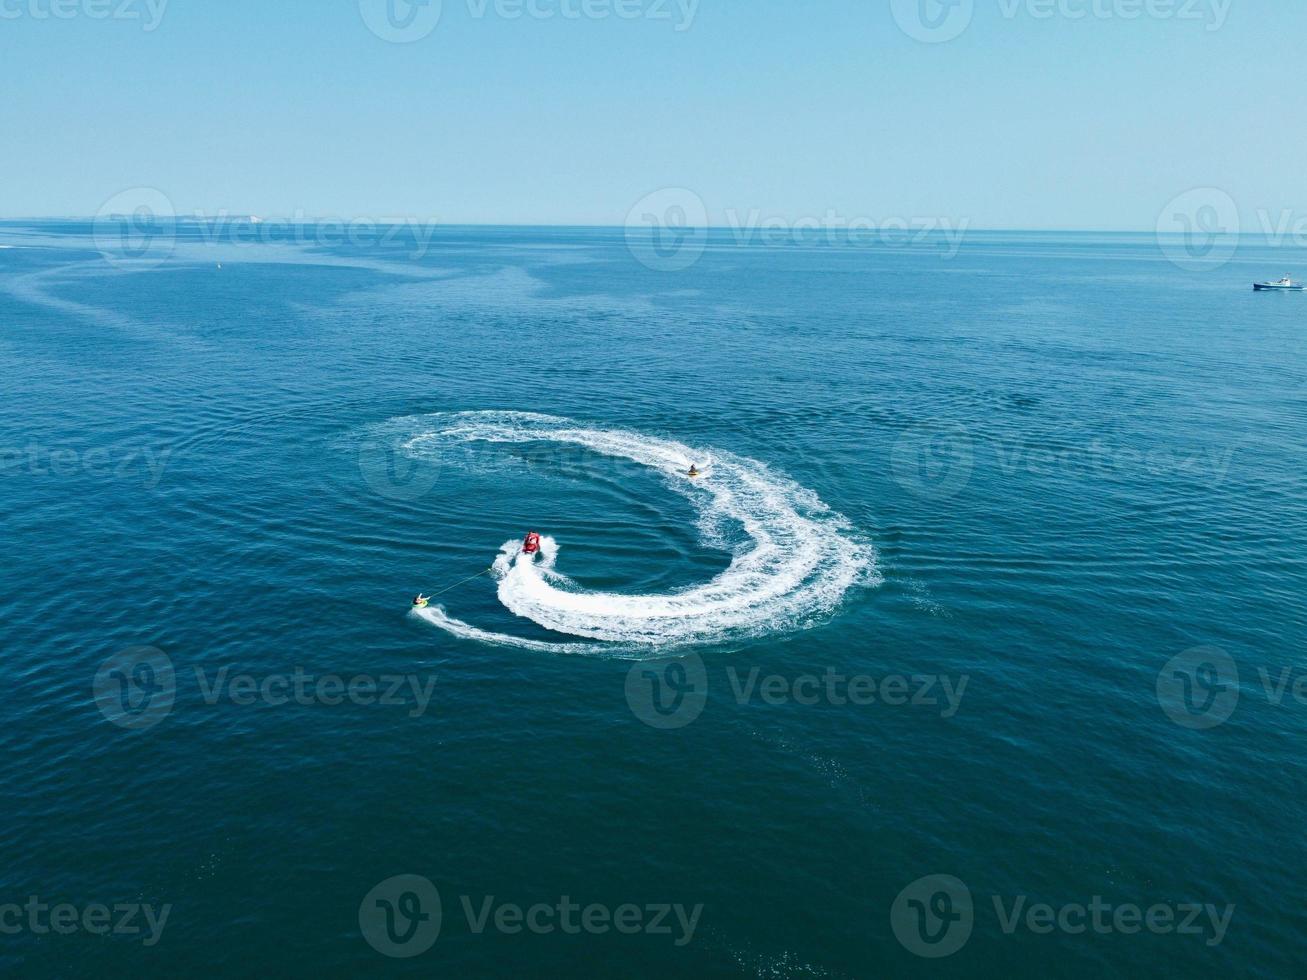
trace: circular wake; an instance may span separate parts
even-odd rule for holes
[[[558,543],[545,535],[539,556],[522,554],[518,540],[506,542],[493,566],[500,601],[509,611],[552,631],[602,643],[553,643],[482,630],[449,616],[442,607],[415,610],[415,614],[451,633],[469,639],[557,653],[614,653],[721,641],[801,628],[835,609],[849,589],[860,583],[878,583],[871,543],[855,538],[847,521],[806,489],[771,472],[763,463],[726,453],[702,450],[628,431],[589,428],[564,418],[517,412],[470,412],[399,419],[402,451],[419,458],[444,453],[458,444],[549,442],[576,445],[604,455],[632,461],[662,473],[672,490],[684,494],[698,511],[701,534],[716,538],[724,527],[744,530],[729,566],[709,582],[665,594],[635,595],[586,591],[557,569]],[[685,476],[692,463],[704,472],[698,481]]]

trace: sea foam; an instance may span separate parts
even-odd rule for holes
[[[854,586],[879,583],[874,548],[813,493],[757,461],[721,451],[693,449],[681,443],[624,430],[592,428],[564,418],[519,412],[472,412],[398,419],[401,450],[416,458],[441,454],[456,444],[550,442],[580,446],[603,455],[630,460],[663,474],[670,488],[685,495],[699,513],[702,531],[733,524],[745,532],[728,567],[708,582],[664,594],[631,595],[583,590],[559,569],[559,544],[546,534],[539,556],[524,555],[517,540],[505,542],[492,567],[500,601],[509,611],[552,631],[592,642],[552,643],[483,630],[452,617],[440,606],[414,613],[441,629],[466,639],[555,653],[634,655],[678,646],[713,643],[801,628],[832,612]],[[692,480],[685,475],[692,463],[703,469],[702,479]]]

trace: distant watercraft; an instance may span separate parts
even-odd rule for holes
[[[1274,282],[1264,282],[1254,283],[1254,291],[1274,290],[1279,291],[1304,291],[1307,286],[1295,283],[1289,276]]]

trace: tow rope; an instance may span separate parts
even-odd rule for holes
[[[433,593],[426,598],[433,599],[478,578],[483,575],[492,571],[494,566],[492,565],[446,588]]]

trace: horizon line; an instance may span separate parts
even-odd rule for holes
[[[456,228],[517,229],[644,230],[646,226],[560,222],[446,222],[435,219],[424,219],[413,215],[377,217],[368,215],[340,216],[317,216],[291,221],[280,214],[267,217],[249,212],[174,214],[172,220],[201,222],[216,219],[240,219],[259,218],[260,223],[318,224],[328,222],[372,221],[379,225],[424,224]],[[1183,235],[1185,232],[1161,232],[1154,228],[1065,227],[1028,227],[970,227],[948,229],[953,232],[974,233],[1027,233]],[[0,217],[0,224],[24,222],[96,222],[100,215],[18,215]],[[813,227],[772,229],[768,232],[806,234],[827,231],[849,231],[846,226],[818,225]],[[738,232],[742,230],[758,231],[746,225],[685,225],[685,230]],[[1254,236],[1265,237],[1275,233],[1262,231],[1221,231],[1214,234],[1225,236]],[[877,231],[875,227],[868,229],[858,229],[854,234]],[[943,229],[931,229],[925,233],[939,232]]]

